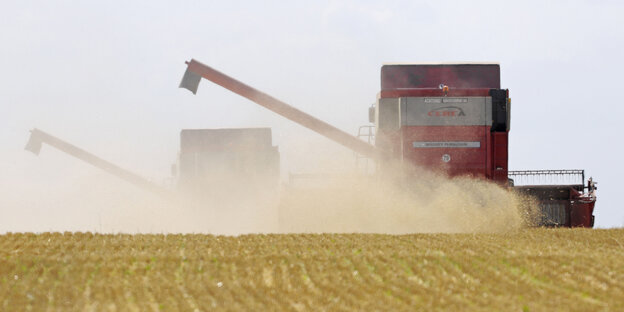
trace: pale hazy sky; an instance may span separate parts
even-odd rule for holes
[[[73,186],[99,172],[48,148],[37,158],[23,150],[30,128],[37,127],[83,147],[136,172],[159,181],[166,177],[178,151],[180,128],[201,128],[273,126],[275,144],[279,144],[286,171],[304,170],[292,158],[323,158],[327,143],[322,138],[228,92],[203,82],[196,96],[177,87],[185,68],[184,61],[193,57],[352,133],[367,120],[367,107],[374,102],[379,88],[379,69],[383,62],[464,61],[496,61],[501,63],[502,87],[509,88],[513,103],[510,142],[510,166],[512,170],[582,168],[600,183],[595,222],[598,227],[624,226],[624,211],[618,191],[624,172],[621,160],[624,105],[619,95],[624,69],[624,27],[621,21],[624,5],[618,1],[366,1],[1,1],[0,12],[0,231],[26,231],[92,229],[107,215],[110,222],[123,217],[101,207],[69,212],[56,209],[63,204],[51,186]]]

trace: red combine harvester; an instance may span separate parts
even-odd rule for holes
[[[369,112],[370,121],[375,123],[375,145],[369,144],[329,124],[207,66],[195,60],[190,60],[180,86],[195,93],[202,77],[335,141],[364,156],[374,159],[383,173],[385,163],[391,160],[423,168],[452,177],[459,176],[469,176],[478,179],[486,179],[505,187],[512,187],[518,192],[529,195],[536,199],[540,210],[537,226],[593,227],[594,211],[596,183],[590,178],[585,185],[584,170],[572,170],[508,171],[508,135],[510,128],[510,105],[509,90],[500,88],[500,68],[498,64],[489,63],[427,64],[392,64],[381,66],[381,88],[376,105]],[[544,179],[562,177],[580,177],[580,182],[554,185],[515,186],[511,177],[529,178],[538,177]]]

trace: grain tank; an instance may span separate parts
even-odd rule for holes
[[[196,198],[203,198],[207,201],[222,196],[230,201],[234,198],[242,196],[248,196],[258,193],[272,192],[278,187],[279,173],[279,154],[278,147],[272,145],[272,132],[270,128],[231,128],[227,129],[183,129],[180,134],[180,150],[178,164],[178,179],[177,186],[178,190],[190,193]],[[239,196],[232,196],[233,192]]]

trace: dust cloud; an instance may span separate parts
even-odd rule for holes
[[[450,178],[420,169],[396,166],[379,174],[365,174],[349,166],[337,171],[336,164],[355,161],[351,152],[336,152],[325,150],[331,157],[315,162],[308,158],[300,157],[308,163],[309,174],[289,174],[288,170],[282,169],[283,182],[267,186],[260,183],[242,180],[234,181],[229,176],[213,177],[217,181],[230,181],[201,191],[200,195],[187,193],[172,185],[165,196],[146,191],[85,165],[81,167],[85,172],[76,175],[67,183],[49,183],[45,185],[31,185],[29,190],[28,178],[22,178],[22,184],[7,186],[2,197],[3,205],[21,213],[14,220],[4,218],[3,231],[24,232],[65,231],[85,231],[109,233],[202,233],[230,235],[250,233],[316,233],[321,232],[344,233],[387,233],[392,234],[434,232],[505,232],[523,227],[528,222],[523,207],[524,200],[506,189],[484,180],[467,178]],[[294,160],[290,158],[289,167],[301,169]],[[18,219],[28,216],[28,223]]]
[[[408,233],[502,232],[511,231],[529,224],[530,218],[523,212],[525,200],[512,192],[488,181],[465,177],[451,178],[420,170],[410,177],[406,177],[402,172],[386,173],[382,176],[342,175],[308,182],[306,186],[299,186],[294,182],[284,190],[280,207],[280,222],[281,230],[287,232],[345,232],[402,234]],[[312,176],[299,179],[315,180]]]

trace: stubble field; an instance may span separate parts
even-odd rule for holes
[[[403,235],[359,234],[318,234],[246,235],[235,237],[204,235],[105,235],[85,233],[0,234],[0,311],[22,310],[130,311],[279,310],[305,311],[314,310],[477,310],[536,311],[569,310],[590,311],[605,310],[624,311],[624,229],[604,230],[568,229],[530,229],[503,234],[425,234]]]

